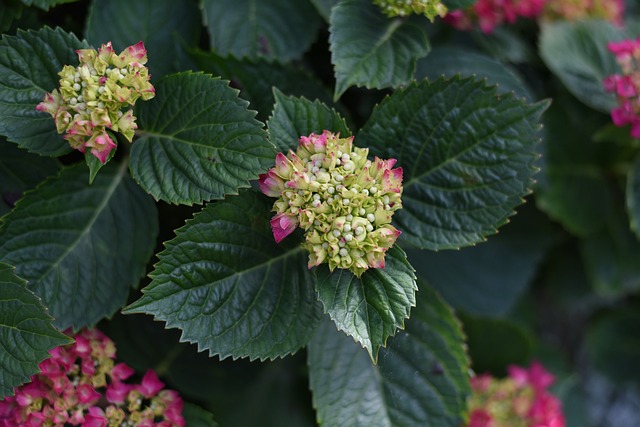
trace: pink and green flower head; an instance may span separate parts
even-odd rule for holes
[[[436,16],[443,17],[447,14],[447,7],[439,0],[373,0],[374,4],[378,5],[385,14],[390,17],[399,16],[403,17],[412,14],[423,15],[433,22]]]
[[[383,160],[376,157],[373,161],[367,159],[368,149],[353,147],[353,137],[340,138],[338,134],[325,130],[321,135],[314,134],[300,137],[297,151],[286,154],[278,153],[274,167],[259,177],[260,188],[266,195],[277,198],[272,210],[276,213],[270,223],[276,242],[280,242],[298,228],[304,229],[305,241],[304,246],[309,252],[308,268],[326,263],[332,271],[336,268],[350,269],[357,277],[370,268],[383,268],[385,264],[385,253],[394,244],[400,233],[391,223],[393,213],[402,207],[402,168],[394,168],[396,159]]]
[[[640,38],[637,39],[628,39],[615,42],[610,42],[607,46],[610,52],[615,55],[618,64],[622,72],[621,74],[616,74],[606,77],[603,82],[605,90],[615,94],[617,101],[617,106],[611,110],[611,117],[614,124],[621,127],[630,125],[630,133],[632,137],[640,139]]]
[[[132,108],[138,99],[147,100],[155,97],[155,88],[151,85],[148,70],[144,65],[147,61],[146,50],[142,41],[127,48],[117,55],[109,42],[98,49],[83,49],[77,51],[80,64],[76,67],[66,65],[59,73],[59,88],[47,93],[36,109],[48,113],[54,118],[58,133],[64,134],[71,147],[82,152],[88,151],[102,162],[106,162],[112,150],[116,148],[116,143],[108,131],[121,133],[127,141],[131,142],[137,127]]]

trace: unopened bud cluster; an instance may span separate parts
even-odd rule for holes
[[[397,16],[406,16],[411,14],[424,15],[433,22],[436,16],[443,17],[447,14],[447,7],[439,0],[373,0],[374,4],[378,5],[385,14],[390,17]]]
[[[41,372],[31,378],[31,382],[16,389],[15,395],[0,401],[0,427],[61,427],[72,426],[95,427],[155,427],[184,427],[185,423],[182,415],[183,401],[176,391],[163,389],[164,385],[153,371],[148,371],[138,384],[127,381],[135,371],[123,363],[115,363],[115,344],[98,330],[84,330],[75,335],[75,344],[57,347],[50,351],[51,357],[40,363],[39,368]]]
[[[617,42],[612,42],[608,44],[608,49],[614,54],[623,74],[609,75],[604,81],[604,86],[606,91],[615,93],[618,101],[618,106],[611,111],[612,122],[619,127],[631,125],[630,135],[635,138],[640,138],[640,37],[636,40],[624,40]]]
[[[133,138],[136,125],[132,107],[138,99],[147,100],[155,97],[155,91],[149,80],[148,68],[143,65],[147,62],[147,53],[142,41],[127,48],[118,55],[114,51],[109,41],[98,50],[90,49],[77,50],[80,62],[77,67],[66,65],[58,74],[60,87],[45,95],[44,100],[35,108],[53,115],[58,133],[65,133],[64,137],[74,149],[84,152],[88,150],[104,164],[116,144],[106,131],[120,132],[130,143]]]
[[[259,184],[265,194],[278,198],[273,208],[277,215],[270,221],[275,240],[279,242],[299,227],[305,231],[305,246],[309,253],[309,268],[327,262],[332,272],[335,268],[350,269],[357,277],[369,268],[383,268],[385,264],[385,253],[395,242],[401,232],[390,224],[394,212],[401,208],[402,180],[402,168],[393,169],[396,159],[383,160],[376,157],[373,162],[367,159],[368,149],[352,147],[353,137],[345,138],[326,130],[320,135],[313,134],[301,137],[296,152],[290,151],[288,155],[277,153],[275,167],[260,176]]]
[[[498,379],[486,374],[472,378],[471,384],[473,393],[469,400],[470,417],[468,427],[565,427],[565,421],[560,401],[547,390],[555,379],[539,362],[535,362],[528,368],[509,366],[509,377],[504,379]]]

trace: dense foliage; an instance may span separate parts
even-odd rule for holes
[[[383,0],[137,0],[0,0],[0,363],[0,426],[11,416],[37,424],[51,415],[65,420],[69,409],[35,417],[29,391],[63,377],[46,370],[61,352],[78,352],[84,337],[116,344],[121,365],[107,359],[104,389],[115,406],[122,404],[114,389],[143,395],[157,411],[154,422],[180,425],[183,398],[186,426],[480,426],[492,417],[506,425],[557,426],[633,426],[640,414],[637,372],[640,275],[640,65],[640,10],[619,0]],[[103,425],[109,414],[93,388],[73,425]],[[486,409],[502,387],[527,404],[509,412]],[[122,414],[132,426],[154,411],[143,406]],[[124,386],[110,369],[125,364],[134,384]],[[71,374],[83,387],[94,379],[79,364]],[[154,397],[165,383],[172,391],[168,399]]]

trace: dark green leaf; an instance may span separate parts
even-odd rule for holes
[[[635,233],[638,238],[640,238],[640,156],[637,156],[627,176],[626,193],[626,202],[627,210],[630,220],[630,224],[631,230]]]
[[[239,188],[249,187],[248,180],[255,179],[273,163],[274,151],[267,139],[261,123],[254,119],[255,112],[247,110],[247,102],[237,97],[237,91],[228,87],[228,82],[204,74],[187,72],[168,76],[156,85],[157,97],[140,105],[138,117],[141,137],[133,144],[130,163],[130,169],[133,176],[146,191],[156,198],[172,203],[192,204],[221,198],[229,194],[237,194]]]
[[[319,424],[324,427],[344,426],[357,427],[459,427],[466,408],[466,395],[470,392],[468,374],[469,362],[464,350],[464,338],[459,323],[448,306],[423,282],[417,295],[418,301],[406,326],[406,330],[389,339],[387,348],[381,349],[379,365],[372,365],[367,353],[347,337],[337,331],[331,322],[325,321],[309,345],[308,356],[310,383]]]
[[[317,10],[324,19],[325,21],[329,22],[331,12],[331,8],[337,4],[340,0],[311,0],[311,3],[315,6]]]
[[[0,0],[0,9],[2,12],[0,15],[0,33],[5,33],[13,24],[15,20],[19,19],[22,14],[23,6],[19,0]]]
[[[299,58],[310,46],[316,37],[316,33],[322,21],[315,9],[309,1],[293,0],[202,0],[202,7],[213,50],[223,56],[230,55],[254,58],[263,57],[285,61]]]
[[[28,193],[5,218],[0,229],[0,260],[16,266],[17,273],[29,281],[29,288],[40,296],[55,318],[55,325],[61,329],[93,326],[101,319],[110,316],[124,304],[130,289],[142,277],[155,244],[158,226],[156,209],[153,203],[126,174],[126,163],[118,166],[111,164],[103,169],[90,187],[87,182],[86,165],[64,168],[59,175],[46,181],[35,190]]]
[[[74,2],[79,0],[21,0],[22,3],[28,6],[35,6],[46,11],[47,11],[51,8],[61,4]]]
[[[190,52],[190,57],[199,68],[208,73],[230,80],[231,84],[240,90],[240,96],[251,103],[251,108],[258,111],[259,120],[265,120],[271,112],[275,101],[272,88],[276,87],[281,91],[289,95],[304,96],[310,99],[319,99],[325,102],[331,102],[331,96],[327,89],[312,75],[306,71],[291,64],[282,64],[262,58],[256,60],[246,59],[239,60],[232,57],[223,57],[213,53],[204,53],[200,51]]]
[[[4,35],[0,41],[0,134],[28,150],[39,154],[56,156],[64,154],[71,150],[67,142],[57,132],[53,118],[47,113],[36,111],[36,107],[43,99],[46,92],[50,92],[59,86],[59,77],[57,73],[66,65],[76,65],[78,61],[75,50],[85,48],[87,44],[78,40],[75,35],[67,33],[60,29],[53,30],[47,26],[39,31],[18,31],[17,37]]]
[[[446,5],[449,10],[462,9],[472,5],[477,1],[475,0],[442,0],[442,2]]]
[[[348,88],[354,85],[369,88],[379,88],[396,87],[409,82],[415,72],[416,60],[429,54],[430,46],[423,17],[412,16],[408,19],[395,18],[391,20],[381,12],[378,7],[367,0],[344,0],[332,9],[330,21],[330,43],[336,79],[334,98],[338,99]]]
[[[93,0],[87,18],[85,35],[88,41],[97,48],[102,44],[111,41],[117,53],[129,46],[143,41],[148,52],[149,60],[147,64],[155,81],[160,77],[180,69],[176,61],[179,46],[176,37],[192,45],[196,44],[199,38],[201,18],[196,0],[190,0],[177,2],[173,1],[139,0],[132,1],[126,0]]]
[[[417,63],[416,79],[420,80],[426,77],[433,81],[442,76],[450,78],[458,74],[464,77],[475,76],[487,79],[487,83],[498,86],[498,93],[514,92],[516,96],[532,101],[534,97],[525,82],[515,69],[488,56],[469,50],[456,47],[439,47],[432,50],[427,57],[420,59]]]
[[[537,274],[539,265],[550,246],[556,241],[556,233],[544,216],[530,207],[528,210],[523,209],[513,218],[513,223],[505,226],[500,233],[481,245],[465,248],[459,251],[444,251],[438,252],[407,249],[409,260],[416,268],[417,274],[437,290],[454,308],[462,310],[470,314],[492,317],[504,315],[511,311],[514,305]]]
[[[13,394],[13,389],[29,381],[31,376],[39,372],[38,364],[49,356],[48,351],[57,346],[73,342],[69,338],[57,331],[52,325],[52,319],[38,297],[26,288],[26,281],[15,275],[12,267],[0,262],[0,349],[0,400],[6,396]]]
[[[640,383],[640,372],[637,368],[637,362],[640,358],[640,339],[637,332],[640,327],[640,308],[635,304],[613,311],[605,313],[595,319],[589,326],[586,340],[589,357],[594,364],[596,368],[618,383],[630,382]]]
[[[356,144],[371,148],[371,153],[381,158],[396,158],[404,176],[403,209],[396,212],[394,218],[403,233],[402,237],[416,246],[435,250],[467,246],[479,242],[504,224],[532,185],[533,163],[537,155],[533,149],[538,141],[539,118],[547,103],[527,104],[510,94],[498,95],[497,90],[471,78],[462,79],[457,77],[450,80],[424,81],[395,92],[379,105],[356,138]]]
[[[515,323],[502,319],[488,319],[463,316],[463,322],[473,369],[477,373],[489,372],[497,376],[506,376],[508,365],[513,364],[525,365],[529,361],[532,354],[533,346],[532,339],[524,329]]]
[[[53,175],[58,171],[59,163],[54,159],[33,155],[17,147],[15,144],[8,142],[0,137],[0,217],[10,211],[25,191],[34,187],[49,176]]]
[[[397,246],[388,251],[385,258],[386,264],[383,269],[368,269],[359,279],[348,270],[336,269],[331,273],[324,263],[316,269],[316,289],[325,309],[339,329],[343,331],[367,349],[372,360],[376,363],[380,347],[385,345],[388,338],[396,333],[397,329],[402,329],[411,309],[415,305],[416,279],[413,267],[407,262],[405,253]]]
[[[472,35],[475,42],[492,56],[503,62],[509,62],[517,64],[529,62],[534,62],[539,60],[535,51],[531,46],[531,43],[527,40],[515,29],[509,26],[500,26],[494,29],[492,33],[486,34],[479,29],[473,30]]]
[[[176,231],[176,238],[166,243],[166,249],[158,255],[160,260],[151,276],[153,280],[143,291],[143,297],[127,308],[127,312],[153,314],[155,318],[167,322],[168,327],[182,329],[181,341],[196,342],[200,351],[206,350],[221,357],[272,359],[292,353],[306,345],[317,325],[323,309],[316,299],[311,276],[306,266],[306,255],[298,245],[276,245],[269,226],[270,207],[263,197],[251,192],[243,192],[240,196],[207,206],[183,227]]]
[[[278,90],[274,88],[274,95],[276,102],[273,113],[268,122],[268,128],[271,141],[278,150],[286,153],[290,149],[296,150],[299,137],[308,135],[312,133],[321,134],[324,129],[340,133],[343,138],[352,135],[346,123],[339,113],[318,101],[312,102],[304,98],[287,97]]]
[[[615,96],[610,93],[606,93],[603,86],[603,78],[616,73],[618,69],[614,56],[607,48],[607,43],[625,38],[625,34],[622,29],[606,21],[578,21],[574,22],[563,22],[542,24],[539,48],[541,57],[549,68],[564,84],[571,93],[588,106],[597,110],[607,113],[616,106]]]
[[[183,415],[185,422],[185,427],[217,427],[218,425],[215,421],[213,415],[209,412],[193,404],[185,403],[183,410]]]

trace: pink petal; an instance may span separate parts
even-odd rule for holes
[[[156,373],[152,370],[148,370],[144,376],[140,385],[136,388],[146,397],[153,397],[163,388],[165,384],[160,381]]]
[[[274,238],[277,243],[281,242],[281,241],[295,230],[298,224],[298,221],[296,217],[282,213],[279,213],[271,219],[270,223],[271,225]]]
[[[284,181],[277,175],[273,169],[271,169],[265,174],[260,174],[258,182],[261,190],[265,195],[272,197],[279,197],[284,189]]]
[[[141,41],[136,44],[128,47],[127,50],[130,56],[135,59],[139,60],[145,57],[147,53],[143,42]]]

